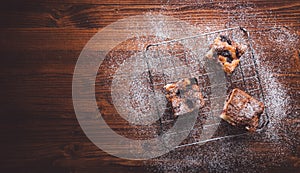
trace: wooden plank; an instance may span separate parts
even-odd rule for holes
[[[161,1],[107,0],[103,1],[89,0],[78,1],[68,0],[61,2],[50,0],[38,0],[24,1],[10,0],[2,3],[0,7],[0,45],[1,49],[0,78],[0,92],[1,148],[1,169],[6,172],[153,172],[166,171],[170,172],[196,170],[203,172],[211,172],[223,171],[213,162],[217,158],[230,169],[241,172],[248,171],[285,172],[299,172],[299,155],[300,151],[299,142],[299,114],[300,110],[299,56],[282,56],[287,63],[280,66],[271,63],[267,65],[277,70],[281,68],[280,73],[274,70],[277,80],[286,88],[291,100],[292,109],[280,123],[278,131],[278,141],[268,141],[264,134],[212,142],[195,148],[180,148],[156,160],[140,161],[133,161],[117,158],[106,153],[93,144],[84,133],[79,125],[74,112],[72,100],[72,78],[77,59],[81,51],[90,38],[101,29],[114,22],[125,17],[143,14],[161,14],[173,16],[199,26],[205,25],[211,28],[230,26],[240,24],[254,31],[275,26],[290,26],[296,34],[300,35],[300,2],[294,0],[282,1],[253,0],[248,2],[231,0],[214,2],[208,1]],[[135,126],[130,126],[120,119],[106,117],[107,123],[119,133],[128,137],[137,137]],[[101,99],[110,94],[110,89],[105,87],[96,92]],[[197,158],[197,164],[185,163],[187,156]],[[254,42],[264,43],[265,38],[254,34]],[[108,101],[104,103],[106,112],[114,112]],[[276,61],[276,56],[261,57],[267,62]],[[271,53],[272,45],[262,44]],[[101,77],[107,77],[101,74],[97,80],[102,84]],[[176,171],[175,166],[168,168],[167,164],[171,165],[178,165]],[[245,162],[237,161],[237,157]],[[250,158],[249,162],[242,158]],[[217,156],[213,153],[222,153]]]
[[[252,20],[270,18],[264,22],[274,24],[275,20],[283,24],[294,25],[299,28],[299,21],[300,15],[298,10],[300,6],[299,2],[294,1],[281,3],[277,2],[273,3],[266,1],[255,3],[248,3],[250,4],[229,2],[219,3],[213,3],[207,2],[196,4],[194,3],[172,2],[163,6],[156,3],[148,2],[149,3],[138,2],[138,4],[131,4],[125,1],[125,4],[114,4],[110,5],[101,3],[91,4],[80,4],[75,3],[65,4],[50,4],[44,1],[32,4],[30,1],[27,3],[23,2],[22,7],[14,9],[4,8],[2,13],[0,12],[2,21],[1,28],[13,28],[17,27],[24,28],[28,27],[32,28],[43,27],[56,27],[79,28],[103,28],[109,24],[125,17],[142,14],[149,12],[175,16],[181,19],[193,22],[199,22],[199,18],[206,18],[211,20],[215,19],[222,20],[228,20],[229,17],[235,17],[238,21],[240,16],[237,12],[240,10],[246,10],[248,14],[244,17],[249,17],[250,20],[252,15],[253,16]],[[276,18],[272,22],[271,18]],[[17,17],[19,16],[24,16],[21,18]],[[227,12],[229,10],[232,12]]]

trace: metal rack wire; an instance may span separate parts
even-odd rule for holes
[[[227,96],[228,92],[234,88],[239,88],[245,91],[254,97],[264,102],[265,98],[263,89],[254,52],[253,51],[252,40],[249,32],[245,28],[239,27],[235,27],[187,37],[177,39],[169,40],[147,45],[145,52],[145,61],[148,71],[150,86],[154,93],[168,83],[174,82],[187,77],[196,77],[207,105],[200,113],[203,114],[207,117],[212,114],[221,114],[222,108],[211,110],[209,104],[212,99],[225,99]],[[240,63],[231,76],[226,74],[225,73],[226,78],[225,82],[219,83],[216,85],[211,85],[209,78],[219,74],[213,71],[206,70],[206,65],[203,61],[204,56],[209,49],[209,46],[216,37],[221,34],[229,36],[232,40],[236,40],[242,44],[247,45],[248,49],[241,59]],[[184,147],[216,140],[246,135],[247,131],[242,133],[232,134],[224,134],[210,139],[189,141],[188,140],[181,145],[177,146],[176,148]],[[175,120],[174,117],[169,115],[159,119],[160,123],[160,133],[164,132],[167,126],[171,126]],[[260,124],[257,131],[261,131],[268,125],[269,121],[268,110],[266,108],[260,119]],[[227,94],[221,95],[213,96],[211,92],[211,87],[226,87],[227,91]],[[206,127],[220,125],[217,123],[213,123],[211,124],[206,124]],[[209,117],[212,118],[219,118],[217,117]],[[201,128],[206,128],[202,126]]]

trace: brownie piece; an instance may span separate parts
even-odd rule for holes
[[[209,51],[206,55],[206,57],[211,58],[216,57],[223,66],[224,71],[228,74],[231,74],[240,62],[239,58],[244,54],[247,48],[245,45],[241,45],[231,40],[226,36],[222,35],[221,35],[216,38],[211,46]]]
[[[196,78],[184,78],[179,81],[174,83],[168,84],[164,86],[164,90],[166,95],[167,100],[171,103],[173,110],[175,116],[176,116],[188,113],[200,108],[203,107],[204,103],[203,97],[200,91],[197,80]]]
[[[225,103],[223,111],[220,117],[231,124],[235,126],[245,127],[248,130],[252,132],[256,130],[259,124],[259,119],[264,110],[264,104],[256,99],[249,95],[245,92],[241,90],[236,88],[231,93],[227,99],[226,103]]]

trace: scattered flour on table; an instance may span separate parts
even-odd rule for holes
[[[203,171],[216,172],[237,172],[240,168],[236,168],[236,165],[247,166],[249,172],[254,172],[258,170],[256,163],[264,164],[260,163],[259,156],[256,155],[249,145],[242,142],[233,142],[229,140],[225,140],[218,143],[206,146],[205,150],[210,152],[209,153],[201,151],[198,147],[193,147],[187,148],[182,151],[173,151],[163,156],[145,162],[151,172],[199,172]],[[261,77],[261,81],[264,86],[265,102],[270,118],[270,122],[267,129],[264,133],[264,141],[276,142],[280,143],[281,138],[280,131],[281,129],[282,131],[281,120],[286,117],[288,112],[291,108],[289,95],[287,93],[287,89],[281,84],[273,73],[282,71],[280,69],[276,69],[276,63],[280,64],[287,63],[283,60],[279,59],[275,62],[269,62],[263,49],[264,45],[260,45],[255,50],[255,54],[259,68],[259,72]],[[231,13],[228,12],[228,21],[221,24],[226,27],[230,27],[238,25],[242,27],[244,23],[255,28],[264,28],[265,23],[274,24],[274,27],[278,27],[275,22],[276,15],[272,15],[272,11],[267,11],[270,15],[269,18],[261,18],[250,12],[255,11],[255,4],[250,4],[246,2],[236,6],[236,9],[231,11]],[[263,37],[268,38],[274,50],[279,50],[282,55],[290,54],[289,49],[295,45],[298,39],[295,35],[287,30],[281,31],[281,34],[277,34],[275,29],[267,33],[263,32],[259,33]],[[200,32],[207,32],[220,29],[211,27],[220,22],[218,19],[210,20],[210,23],[196,23]],[[275,156],[269,160],[276,164],[278,161],[280,164],[280,159],[284,159],[285,150],[283,148],[282,151],[278,151],[275,153],[271,153]],[[217,6],[231,8],[225,3],[219,3]],[[244,12],[232,14],[235,10],[244,9]],[[161,32],[162,28],[157,25],[157,32]],[[157,33],[158,37],[162,35],[161,33]],[[261,62],[262,59],[268,62]],[[249,152],[245,154],[244,152]]]

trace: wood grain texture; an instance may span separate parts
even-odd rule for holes
[[[157,162],[150,160],[146,162],[121,159],[109,155],[98,148],[87,138],[78,123],[73,109],[72,96],[72,79],[75,66],[81,51],[90,38],[100,30],[110,24],[126,17],[148,13],[169,15],[183,20],[197,26],[205,24],[210,27],[227,27],[237,25],[248,27],[252,31],[275,26],[288,26],[300,37],[300,2],[296,0],[285,1],[273,0],[233,1],[233,0],[214,2],[189,0],[185,1],[143,0],[138,1],[132,0],[105,0],[101,1],[91,0],[76,1],[70,0],[61,1],[47,0],[32,0],[28,1],[6,0],[0,4],[0,51],[1,55],[0,72],[0,118],[1,126],[0,151],[1,155],[0,164],[1,172],[89,172],[151,172],[155,170]],[[287,127],[282,133],[282,140],[291,142],[284,147],[279,143],[269,143],[263,140],[255,140],[246,142],[234,141],[247,146],[247,150],[260,153],[252,157],[260,158],[250,170],[260,172],[260,167],[266,172],[300,172],[300,136],[299,132],[300,100],[300,63],[299,56],[289,56],[284,60],[292,63],[274,72],[280,83],[287,88],[292,107],[286,119],[282,120],[282,126]],[[200,166],[184,168],[180,171],[187,172],[193,169],[203,172],[209,172],[209,165],[204,161],[199,161]],[[203,156],[210,149],[218,148],[220,144],[216,142],[199,147],[199,152],[203,151]],[[285,158],[277,162],[270,158],[278,152]],[[237,168],[235,172],[247,170],[237,162]],[[176,155],[185,154],[183,149],[172,153]],[[118,122],[107,120],[113,125],[120,129]],[[277,56],[265,57],[269,62]],[[254,39],[258,41],[263,38],[254,35]],[[242,11],[247,16],[241,16]],[[272,64],[276,70],[276,64]],[[241,154],[235,157],[243,157]],[[174,160],[169,161],[176,164]]]

